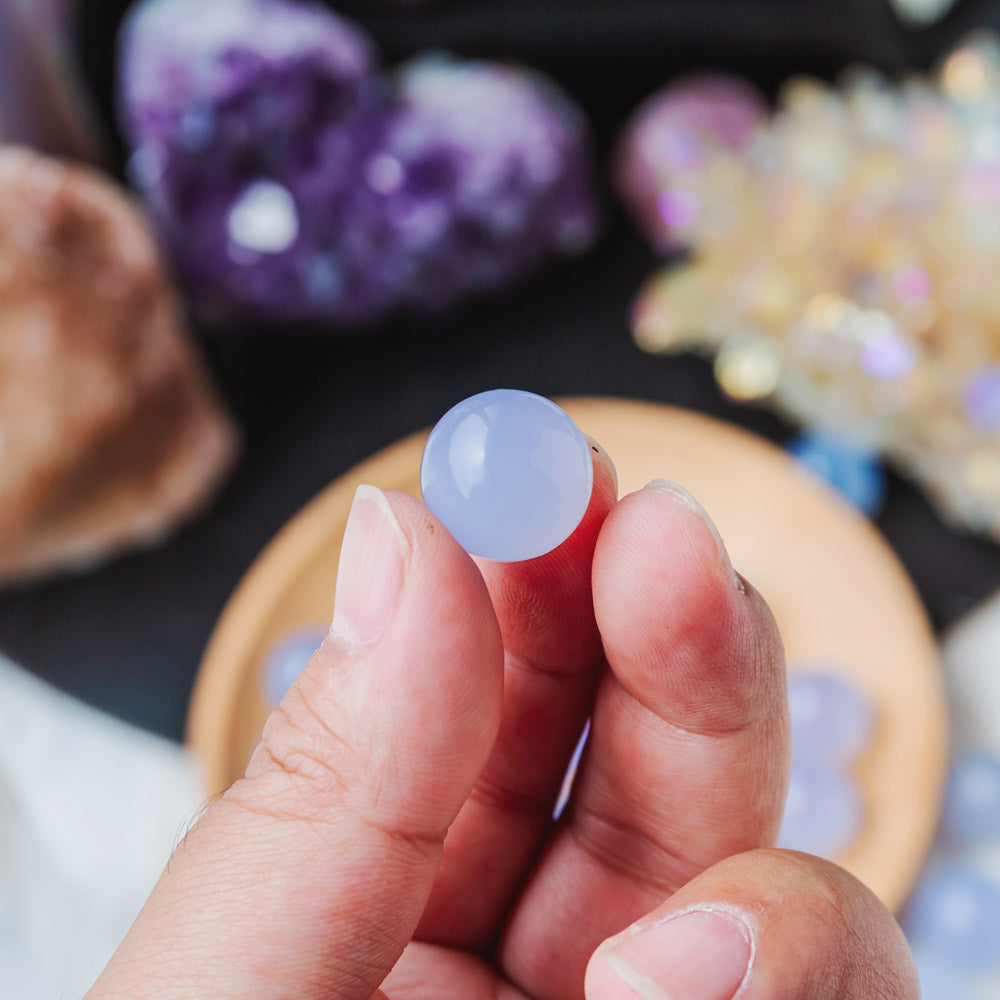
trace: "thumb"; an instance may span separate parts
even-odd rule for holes
[[[599,947],[588,964],[585,993],[588,1000],[663,1000],[682,997],[690,1000],[770,1000],[871,1000],[919,1000],[919,987],[909,950],[896,921],[875,895],[843,869],[812,856],[785,851],[763,850],[736,855],[714,866],[684,886],[666,904]]]
[[[342,550],[332,631],[267,724],[245,777],[211,806],[177,849],[142,912],[87,1000],[119,997],[264,1000],[282,998],[368,1000],[408,943],[431,888],[446,832],[486,761],[499,727],[503,661],[499,630],[487,591],[475,564],[416,499],[360,486],[349,518]]]

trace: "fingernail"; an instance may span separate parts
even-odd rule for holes
[[[745,586],[741,577],[736,573],[723,540],[716,526],[702,505],[685,489],[675,482],[665,479],[656,479],[647,484],[646,489],[654,489],[671,494],[675,499],[700,517],[712,535],[716,543],[721,565],[735,586],[741,593],[745,593]]]
[[[626,933],[615,946],[602,953],[608,967],[630,991],[620,993],[621,1000],[634,996],[648,1000],[731,1000],[746,978],[753,952],[750,930],[744,922],[735,916],[720,911],[692,910],[633,934]]]
[[[411,548],[383,491],[371,486],[362,485],[357,488],[346,526],[339,561],[331,634],[354,644],[370,644],[380,638],[394,615],[402,588]]]
[[[614,484],[615,494],[617,498],[619,484],[617,471],[607,451],[598,444],[593,438],[588,435],[584,436],[589,445],[594,456],[594,460],[601,464],[609,473]]]

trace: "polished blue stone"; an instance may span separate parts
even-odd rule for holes
[[[823,479],[862,512],[871,515],[879,510],[884,500],[886,489],[886,476],[876,454],[837,437],[818,431],[803,433],[788,444],[787,449],[797,460]]]
[[[938,866],[925,875],[912,896],[903,917],[904,930],[911,941],[930,950],[957,968],[970,972],[1000,971],[1000,885],[971,868],[956,864]]]
[[[807,762],[797,766],[793,760],[786,805],[777,842],[778,847],[800,851],[835,860],[852,845],[861,829],[864,811],[860,788],[854,778],[836,767]]]
[[[788,697],[792,742],[792,755],[795,762],[819,761],[829,765],[849,763],[862,753],[872,739],[875,726],[875,714],[870,700],[847,680],[831,671],[810,667],[800,672],[790,673],[788,683]]]
[[[963,844],[1000,843],[1000,756],[983,751],[965,753],[957,757],[953,763],[947,786],[943,816],[944,830],[956,841]]]
[[[960,998],[971,1000],[971,984],[968,978],[959,967],[946,961],[932,949],[919,945],[912,945],[911,949],[920,985],[921,1000],[956,1000]]]
[[[576,529],[589,504],[594,476],[590,445],[570,417],[549,399],[521,390],[497,389],[470,396],[447,412],[435,426],[425,446],[420,473],[423,498],[428,507],[469,553],[490,559],[509,562],[535,558],[555,548]]]
[[[260,681],[265,700],[270,708],[276,707],[294,682],[312,655],[322,642],[325,631],[317,627],[297,629],[285,635],[274,644],[265,657],[261,666]]]

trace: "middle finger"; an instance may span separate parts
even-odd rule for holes
[[[594,603],[610,667],[598,690],[590,739],[566,817],[518,903],[500,948],[503,966],[512,980],[537,999],[582,997],[583,972],[592,950],[607,936],[617,933],[704,869],[731,854],[771,844],[777,833],[786,783],[789,751],[783,656],[775,622],[762,599],[734,573],[716,530],[695,500],[669,483],[626,496],[609,515],[598,541],[594,563]]]

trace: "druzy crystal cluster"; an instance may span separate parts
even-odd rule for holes
[[[554,84],[529,70],[437,56],[418,58],[389,75],[379,67],[374,47],[360,29],[321,6],[280,0],[147,0],[135,7],[120,36],[120,117],[131,151],[128,172],[144,197],[182,276],[203,305],[278,320],[305,320],[339,325],[368,323],[401,308],[439,310],[472,293],[500,287],[528,273],[551,255],[579,253],[591,243],[599,228],[585,123],[580,112]]]
[[[721,133],[717,118],[746,86],[734,84],[722,97],[698,93],[703,110],[695,126],[677,108],[692,101],[684,82],[660,95],[624,135],[622,176],[648,230],[655,223],[689,256],[652,279],[640,293],[633,315],[636,342],[647,351],[713,350],[719,385],[735,399],[768,402],[801,424],[841,438],[855,448],[882,452],[927,489],[949,520],[1000,537],[1000,283],[995,279],[1000,250],[1000,44],[990,35],[965,42],[945,59],[934,79],[912,78],[895,85],[870,71],[852,71],[838,87],[800,78],[786,85],[774,114],[737,137]],[[653,195],[633,183],[636,176],[659,178]],[[744,120],[749,119],[753,103],[743,98]]]

